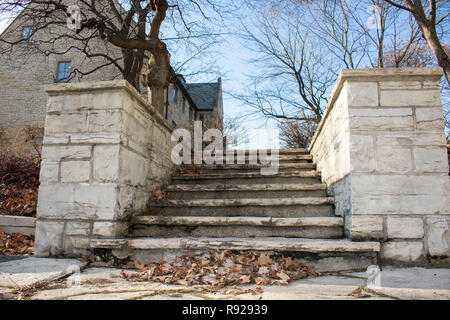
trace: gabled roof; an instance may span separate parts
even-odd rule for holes
[[[219,82],[215,82],[213,83],[197,83],[185,84],[186,89],[199,110],[211,110],[215,108],[217,104],[217,102],[219,91]]]

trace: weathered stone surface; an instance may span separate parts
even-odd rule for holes
[[[378,106],[378,86],[376,82],[347,82],[348,98],[348,106]]]
[[[395,241],[391,241],[383,244],[381,250],[381,257],[386,260],[393,261],[409,263],[418,261],[423,255],[423,243],[420,241],[414,241],[416,242],[408,241],[409,242],[404,241],[400,242]]]
[[[376,160],[375,155],[374,140],[372,136],[356,135],[350,135],[350,152],[352,156],[350,163],[351,169],[353,171],[372,171],[376,169]]]
[[[68,144],[69,142],[69,140],[70,134],[54,134],[50,135],[46,134],[43,138],[43,143],[44,145],[49,144]]]
[[[384,237],[383,222],[383,217],[358,216],[352,216],[351,221],[352,226],[351,227],[351,235],[352,239],[379,239]]]
[[[91,154],[91,146],[72,146],[68,145],[66,146],[43,146],[42,151],[42,157],[44,160],[57,159],[73,159],[90,158]]]
[[[415,171],[420,172],[431,172],[440,173],[444,172],[448,169],[447,148],[414,148],[413,153],[414,157]]]
[[[384,90],[384,89],[388,90],[405,89],[421,89],[422,85],[420,81],[380,81],[380,89]]]
[[[350,128],[356,130],[413,130],[414,126],[412,112],[412,108],[349,108],[349,120]]]
[[[104,110],[106,111],[89,112],[89,119],[88,132],[95,132],[103,133],[116,132],[120,132],[122,128],[121,127],[121,121],[122,111],[118,110]]]
[[[38,216],[47,218],[70,219],[113,219],[116,211],[117,201],[117,193],[115,184],[67,184],[62,184],[42,185],[39,190],[38,211]]]
[[[63,253],[63,241],[64,223],[60,222],[40,221],[39,218],[36,224],[36,239],[40,240],[35,242],[34,251],[34,256],[42,256],[57,255]]]
[[[40,177],[40,183],[43,184],[53,183],[58,181],[59,171],[59,161],[57,160],[44,160],[41,162]]]
[[[440,257],[445,256],[450,256],[450,218],[431,217],[426,220],[427,225],[426,228],[426,245],[428,249],[428,253],[432,256],[436,256]]]
[[[376,157],[377,161],[376,167],[377,171],[382,172],[405,173],[413,169],[413,163],[412,159],[411,150],[408,148],[396,147],[387,145],[385,146],[378,146],[376,152]]]
[[[380,97],[380,104],[383,106],[433,106],[440,105],[440,94],[439,90],[432,90],[427,89],[423,90],[381,90]]]
[[[133,185],[144,185],[146,182],[146,173],[148,169],[148,160],[144,158],[140,155],[125,148],[121,148],[119,157],[120,165],[120,171],[119,178],[120,182]]]
[[[89,236],[90,230],[90,222],[89,222],[70,221],[66,223],[65,230],[65,234],[70,236],[75,235]]]
[[[113,221],[111,222],[95,222],[94,221],[92,234],[96,236],[113,237],[122,237],[126,235],[128,230],[128,226],[126,222],[117,221]]]
[[[71,133],[86,132],[88,128],[88,113],[76,113],[74,114],[58,114],[60,115],[49,114],[46,116],[45,125],[45,134],[62,133]]]
[[[91,168],[90,161],[65,161],[61,163],[61,182],[85,182],[89,180],[90,176]]]
[[[70,138],[71,139],[71,143],[78,143],[99,144],[107,144],[117,143],[117,144],[121,142],[121,138],[120,133],[106,133],[100,132],[98,133],[88,133],[72,134]]]
[[[398,238],[423,238],[424,234],[423,220],[421,218],[393,217],[387,217],[387,235],[389,239]]]
[[[119,175],[119,157],[120,145],[108,145],[106,146],[94,146],[93,159],[93,178],[100,181],[118,181]]]

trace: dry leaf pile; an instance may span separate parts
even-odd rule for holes
[[[36,216],[36,207],[37,203],[39,182],[40,160],[39,158],[24,157],[17,155],[10,150],[0,151],[0,215],[32,216]]]
[[[34,241],[34,237],[31,237],[18,234],[8,234],[0,231],[0,256],[5,255],[7,256],[12,255],[33,254]]]
[[[257,254],[250,252],[243,252],[236,254],[229,250],[212,253],[207,253],[179,256],[171,261],[163,261],[143,266],[135,265],[142,272],[138,273],[129,273],[122,271],[121,275],[128,280],[133,281],[158,281],[166,284],[195,285],[207,285],[218,288],[231,285],[246,284],[254,283],[258,285],[264,285],[273,284],[286,285],[293,280],[315,277],[321,275],[313,269],[315,268],[294,261],[289,257],[281,257],[273,260],[269,255],[261,254]]]
[[[152,199],[155,200],[173,199],[174,199],[173,195],[171,195],[168,191],[164,190],[159,187],[158,186],[154,192],[153,191],[153,195]]]
[[[189,165],[183,165],[177,168],[177,172],[183,174],[202,174],[203,172],[196,167],[193,163]]]

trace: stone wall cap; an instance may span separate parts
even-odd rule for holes
[[[138,100],[150,114],[154,116],[158,122],[169,130],[169,132],[173,132],[174,129],[162,115],[142,97],[135,87],[134,87],[126,80],[121,80],[99,81],[91,81],[72,83],[64,83],[49,85],[44,88],[45,92],[50,96],[54,96],[66,93],[77,92],[85,92],[103,90],[125,89],[127,92]]]
[[[311,142],[308,151],[311,151],[322,128],[325,120],[333,107],[335,102],[339,95],[345,81],[354,80],[370,82],[383,81],[393,81],[410,77],[413,78],[420,78],[423,80],[433,80],[437,81],[443,76],[443,71],[441,67],[421,68],[405,67],[403,68],[383,68],[373,69],[369,68],[361,69],[343,69],[340,73],[335,85],[332,91],[324,113]]]

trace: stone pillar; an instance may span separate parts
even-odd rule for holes
[[[440,68],[407,68],[403,69],[343,70],[334,89],[328,106],[310,147],[311,153],[324,181],[336,200],[336,213],[345,217],[346,235],[353,240],[363,240],[376,239],[382,242],[381,261],[415,265],[426,264],[430,262],[449,264],[450,247],[450,218],[448,165],[442,106],[440,98],[439,81],[443,73]]]
[[[148,200],[155,186],[167,181],[172,171],[170,157],[172,128],[140,95],[127,81],[90,82],[53,85],[45,88],[49,96],[45,124],[37,215],[35,255],[42,256],[55,255],[78,256],[89,250],[91,238],[116,238],[126,236],[128,231],[128,222],[131,215],[144,211]]]

